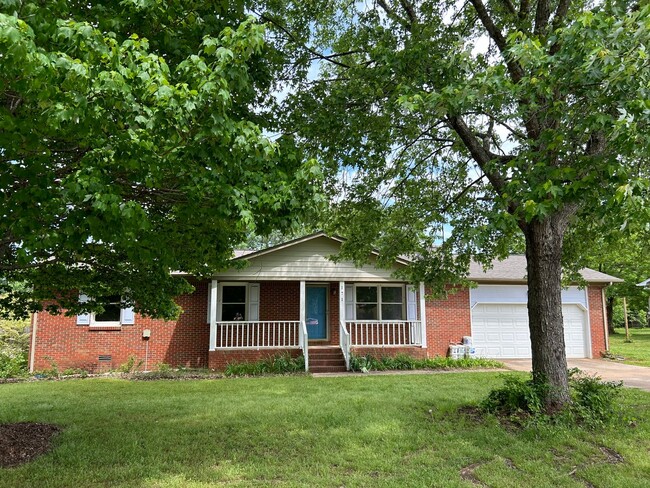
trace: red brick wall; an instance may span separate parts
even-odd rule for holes
[[[300,286],[299,282],[273,281],[260,282],[260,320],[264,321],[287,320],[296,321],[300,319]]]
[[[262,350],[229,350],[209,351],[208,367],[217,370],[224,370],[228,364],[236,362],[254,362],[272,356],[288,353],[293,357],[297,357],[302,355],[302,350],[298,349],[273,349],[271,350],[266,349]]]
[[[600,358],[607,349],[605,337],[607,333],[607,328],[605,322],[605,315],[603,310],[602,287],[594,286],[588,286],[588,293],[589,317],[591,332],[591,346],[593,358]]]
[[[400,354],[404,354],[413,357],[423,359],[429,357],[428,350],[424,348],[404,346],[405,347],[387,347],[383,348],[379,347],[352,347],[351,353],[357,356],[371,355],[376,358],[387,357],[392,357]]]
[[[440,356],[447,356],[449,344],[461,342],[463,336],[471,335],[471,324],[469,294],[469,289],[450,289],[447,297],[435,300],[427,300],[426,305],[427,347],[429,357]]]
[[[148,318],[136,314],[135,325],[125,325],[115,330],[103,330],[85,325],[76,325],[76,317],[55,316],[44,312],[37,313],[37,339],[34,351],[34,370],[50,369],[53,363],[61,370],[69,368],[83,368],[90,371],[116,368],[124,364],[132,354],[140,361],[145,361],[146,342],[141,338],[144,329],[151,329],[151,337],[148,342],[149,347],[147,365],[148,369],[153,369],[157,363],[167,363],[175,366],[198,367],[207,367],[208,359],[209,326],[207,322],[207,281],[193,283],[196,289],[192,294],[178,297],[177,303],[183,308],[183,312],[177,321],[166,321]],[[99,363],[98,355],[112,355],[111,361]]]

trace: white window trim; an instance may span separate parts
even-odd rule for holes
[[[406,288],[404,284],[376,283],[355,283],[353,291],[354,320],[357,320],[357,305],[365,303],[377,303],[378,311],[378,319],[363,319],[364,322],[404,321],[406,316]],[[389,288],[389,287],[396,288],[402,288],[402,319],[392,319],[384,320],[382,317],[382,310],[381,289],[382,287]],[[357,302],[357,287],[373,287],[377,288],[377,302]],[[387,304],[395,304],[397,303],[387,302]]]
[[[244,317],[242,321],[247,321],[249,316],[249,282],[241,282],[235,281],[233,282],[218,282],[218,295],[217,318],[217,322],[234,322],[231,320],[221,320],[222,315],[223,297],[223,286],[241,286],[245,288]],[[227,304],[231,304],[230,302]]]
[[[116,321],[96,321],[96,313],[93,312],[88,314],[89,318],[88,324],[81,324],[77,321],[77,325],[86,325],[91,328],[114,327],[121,327],[125,325],[129,326],[134,324],[134,320],[124,324],[124,311],[130,309],[133,315],[132,307],[127,307],[123,306],[122,296],[120,298],[120,304],[122,305],[120,308],[120,320]],[[93,300],[88,297],[87,300]],[[85,314],[79,314],[82,315],[87,315]]]

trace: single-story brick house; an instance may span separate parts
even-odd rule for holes
[[[476,264],[470,268],[470,278],[478,284],[475,288],[456,290],[443,299],[426,299],[424,283],[415,286],[394,277],[394,271],[410,264],[406,259],[397,260],[393,270],[380,269],[370,264],[358,268],[351,262],[334,262],[328,258],[339,251],[342,240],[317,233],[260,251],[236,253],[235,260],[246,260],[248,265],[216,274],[212,280],[191,280],[196,290],[177,299],[184,311],[176,321],[163,321],[140,316],[129,309],[120,309],[119,299],[101,315],[87,314],[71,317],[40,312],[33,316],[30,355],[30,370],[48,369],[53,362],[61,369],[77,367],[92,370],[115,368],[133,356],[146,362],[146,368],[152,369],[159,363],[181,366],[222,369],[230,362],[256,359],[282,351],[305,356],[311,371],[333,368],[339,356],[339,366],[348,365],[350,354],[392,355],[400,352],[419,357],[446,355],[450,344],[460,342],[464,336],[471,336],[478,356],[494,358],[525,358],[531,355],[527,316],[526,262],[523,256],[512,256],[486,271]],[[566,348],[568,357],[599,357],[608,347],[604,299],[604,287],[620,279],[585,268],[581,273],[589,285],[585,288],[571,287],[563,291]]]

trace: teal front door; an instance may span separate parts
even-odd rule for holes
[[[327,308],[328,286],[308,286],[306,289],[306,323],[308,336],[309,340],[320,340],[327,339]]]

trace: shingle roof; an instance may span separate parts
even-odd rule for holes
[[[474,261],[470,265],[469,279],[479,282],[492,281],[515,282],[526,282],[526,257],[522,255],[512,255],[502,261],[494,261],[491,269],[484,271],[482,266]],[[590,283],[617,283],[625,281],[616,277],[588,268],[584,268],[579,272],[585,280]]]

